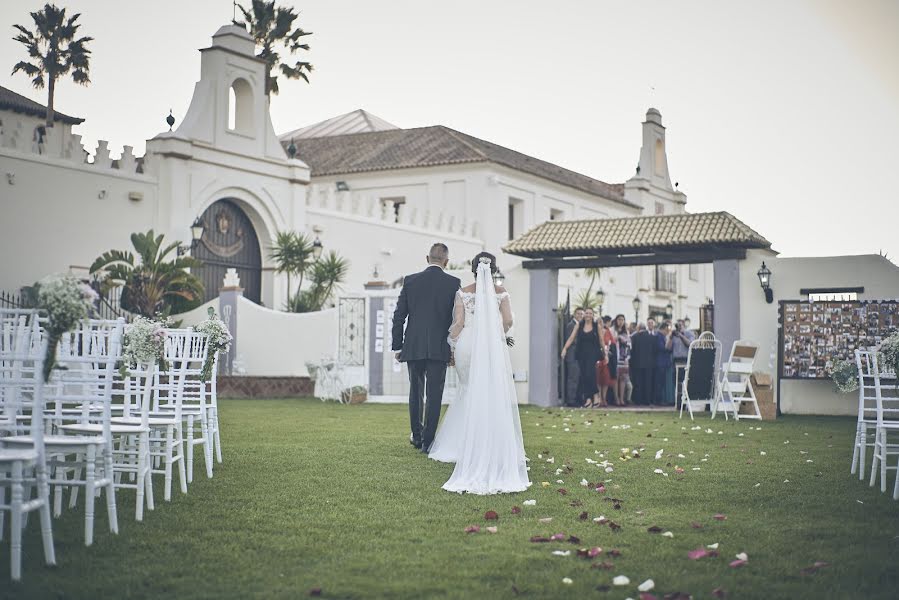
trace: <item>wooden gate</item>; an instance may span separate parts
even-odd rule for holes
[[[261,303],[261,251],[257,235],[251,221],[243,210],[233,200],[223,199],[212,204],[200,217],[204,227],[202,238],[192,251],[192,256],[202,261],[204,265],[196,270],[205,287],[205,302],[218,296],[227,269],[234,268],[239,275],[244,296],[255,303]]]

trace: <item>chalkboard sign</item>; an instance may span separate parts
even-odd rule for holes
[[[899,330],[899,303],[894,301],[850,302],[814,302],[784,301],[780,306],[781,329],[780,342],[780,377],[787,379],[824,379],[829,377],[827,369],[836,360],[853,360],[855,349],[866,350],[878,346],[885,338]]]
[[[687,395],[691,401],[701,401],[713,399],[715,391],[716,365],[716,356],[717,348],[713,347],[708,348],[692,347],[690,351],[686,377]]]

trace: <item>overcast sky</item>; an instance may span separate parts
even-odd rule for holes
[[[441,2],[389,0],[306,0],[294,2],[313,49],[304,56],[316,66],[309,85],[301,81],[281,81],[281,94],[272,100],[272,120],[279,133],[362,107],[402,128],[442,124],[608,182],[621,182],[633,175],[641,141],[640,124],[649,105],[659,108],[666,124],[670,173],[687,195],[690,212],[728,210],[763,234],[787,256],[875,253],[882,249],[899,260],[899,3],[889,0],[664,1],[652,2],[490,0]],[[82,34],[94,36],[90,88],[64,82],[57,87],[57,109],[88,120],[76,129],[92,152],[97,139],[108,139],[115,157],[125,143],[142,155],[145,140],[164,130],[169,107],[179,121],[186,111],[199,70],[199,52],[219,26],[230,21],[233,11],[229,0],[59,0],[59,4],[81,12]],[[13,23],[28,23],[39,1],[7,0],[0,4],[0,84],[45,103],[45,91],[33,91],[24,75],[9,76],[13,64],[26,55],[13,40]]]

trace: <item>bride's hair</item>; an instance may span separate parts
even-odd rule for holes
[[[480,252],[472,259],[471,264],[471,269],[473,274],[477,275],[478,266],[482,258],[487,258],[490,262],[490,267],[491,273],[495,274],[497,272],[498,268],[496,264],[496,259],[494,255],[488,252]]]

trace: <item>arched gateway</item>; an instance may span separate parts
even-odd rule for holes
[[[245,297],[256,303],[261,302],[261,253],[259,241],[251,220],[237,203],[229,199],[221,199],[209,206],[200,218],[204,226],[203,235],[192,251],[192,256],[202,261],[204,265],[196,270],[205,287],[205,302],[218,297],[226,271],[230,268],[234,268],[239,276]]]

